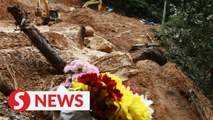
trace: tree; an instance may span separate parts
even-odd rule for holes
[[[173,5],[172,10],[175,12],[170,17],[169,21],[163,27],[160,32],[157,33],[157,36],[161,39],[161,43],[167,45],[168,51],[168,57],[173,61],[179,65],[182,69],[189,77],[195,81],[195,82],[202,90],[207,97],[213,100],[213,33],[213,0],[207,0],[205,1],[201,0],[195,1],[187,1],[181,2],[180,6]]]

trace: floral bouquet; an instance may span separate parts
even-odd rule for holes
[[[125,83],[122,83],[122,81],[118,76],[108,73],[99,73],[99,72],[98,68],[92,65],[85,61],[79,60],[75,60],[65,67],[64,70],[65,73],[70,73],[70,75],[67,79],[66,82],[72,81],[72,83],[70,84],[64,84],[68,86],[68,90],[73,91],[90,91],[90,93],[91,115],[96,118],[102,120],[150,120],[152,117],[153,109],[149,106],[154,102],[150,100],[149,100],[143,95],[141,95],[137,94],[135,88],[129,86]]]

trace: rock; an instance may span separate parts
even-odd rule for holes
[[[78,34],[78,43],[81,45],[78,47],[83,48],[84,45],[85,47],[86,42],[85,41],[85,37],[90,37],[94,35],[94,29],[92,27],[88,26],[81,26],[79,31]]]
[[[133,74],[136,74],[136,71],[132,70],[131,70],[130,66],[132,66],[132,60],[130,55],[126,53],[116,52],[112,52],[114,53],[109,54],[98,59],[93,62],[93,64],[99,68],[99,70],[101,73],[108,72],[112,73],[118,76],[123,80],[121,81],[125,81],[129,79],[127,78]]]
[[[113,50],[113,45],[105,39],[103,37],[97,36],[95,37],[91,37],[86,39],[85,42],[85,43],[87,47],[92,49],[94,50],[103,51],[101,52],[111,53]]]
[[[158,47],[150,47],[144,51],[140,56],[133,59],[133,60],[135,63],[141,60],[147,60],[145,59],[151,60],[157,63],[162,66],[163,65],[167,63],[167,60],[165,56],[164,57],[164,52]]]
[[[127,74],[129,70],[126,68],[121,68],[117,70],[114,74],[120,77],[121,80],[124,81],[128,80],[128,74]]]
[[[93,36],[94,32],[94,29],[90,26],[84,26],[85,28],[85,37],[88,37]]]

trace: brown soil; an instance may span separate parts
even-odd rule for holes
[[[59,0],[59,2],[64,4],[68,6],[72,6],[77,5],[81,6],[83,3],[82,4],[81,0]]]
[[[212,120],[212,109],[211,104],[208,99],[203,96],[199,89],[190,79],[185,76],[182,72],[176,65],[172,63],[168,63],[164,66],[160,66],[155,63],[154,62],[145,60],[146,61],[140,61],[137,66],[141,68],[139,73],[135,75],[130,78],[129,83],[130,84],[138,88],[138,89],[141,93],[145,93],[144,92],[154,100],[154,108],[156,112],[154,114],[154,119],[157,120],[201,120],[197,111],[192,102],[190,102],[189,97],[184,93],[188,90],[196,91],[195,92],[195,93],[198,97],[205,110],[208,120]]]
[[[1,15],[0,13],[0,19],[8,19],[6,20],[11,19],[13,18],[12,15],[8,14],[7,9],[8,6],[14,4],[18,3],[17,2],[16,0],[4,0],[0,2],[0,11]]]
[[[27,6],[20,2],[17,1],[19,0],[1,0],[0,3],[0,20],[13,20],[14,19],[12,15],[7,12],[7,7],[10,6],[14,5],[18,5],[22,8],[27,12],[30,11],[28,12],[32,12],[32,9],[28,6]]]
[[[132,44],[136,44],[140,43],[144,44],[145,43],[152,43],[152,40],[154,43],[158,43],[155,39],[153,35],[153,30],[154,30],[159,27],[158,26],[154,26],[144,25],[141,24],[138,19],[134,19],[118,15],[114,13],[101,12],[97,12],[93,10],[89,9],[76,9],[68,14],[68,17],[64,18],[64,21],[75,24],[83,25],[87,25],[91,26],[96,30],[96,34],[103,36],[104,36],[104,38],[108,40],[115,45],[115,49],[117,50],[126,51],[130,49]],[[148,36],[151,36],[151,40],[150,40]]]
[[[109,71],[113,73],[119,70],[126,70],[124,77],[129,84],[137,88],[139,94],[145,94],[146,92],[148,98],[154,100],[153,108],[155,112],[153,115],[153,120],[201,120],[197,111],[193,104],[185,93],[189,90],[193,91],[202,105],[208,120],[213,120],[213,109],[209,100],[204,96],[196,85],[174,64],[169,62],[163,66],[159,66],[157,63],[147,60],[140,61],[136,64],[131,61],[131,57],[128,52],[132,44],[144,43],[155,44],[159,44],[154,35],[153,31],[159,28],[159,26],[142,25],[138,19],[130,18],[113,13],[99,12],[89,9],[76,9],[73,11],[62,12],[61,16],[63,21],[51,26],[41,26],[37,28],[45,35],[50,44],[51,44],[65,61],[70,61],[77,58],[81,58],[89,61],[95,64],[102,71]],[[13,31],[15,27],[13,22],[9,22],[14,19],[5,9],[16,1],[4,0],[0,4],[0,32],[0,71],[4,79],[10,84],[24,90],[48,90],[52,84],[54,86],[58,85],[65,80],[67,75],[58,75],[54,68],[49,64],[36,47],[34,47],[29,38],[22,32]],[[87,48],[80,49],[77,40],[77,35],[81,25],[87,25],[92,26],[95,30],[95,36],[101,36],[113,44],[115,52],[109,54],[98,51],[91,50]],[[0,116],[9,116],[11,112],[7,105],[7,97],[1,94],[0,95]],[[40,112],[31,111],[27,112],[20,113],[32,119],[42,120],[47,118],[47,115]],[[32,6],[26,6],[26,4],[22,6],[25,9],[33,10]],[[21,5],[25,0],[19,0]],[[66,9],[58,5],[62,9]],[[66,0],[62,0],[61,1],[66,2]]]

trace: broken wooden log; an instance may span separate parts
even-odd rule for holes
[[[81,26],[79,31],[78,34],[78,43],[81,45],[79,46],[82,50],[83,46],[85,46],[85,43],[84,43],[86,35],[85,34],[86,29],[85,28],[84,26]]]
[[[128,51],[131,52],[132,52],[140,49],[144,47],[148,47],[146,48],[151,47],[159,47],[161,45],[155,44],[150,44],[146,43],[144,44],[133,44],[130,50]]]
[[[206,116],[208,116],[206,111],[205,108],[196,94],[193,90],[189,89],[190,90],[185,90],[181,89],[179,92],[184,95],[191,104],[193,107],[194,105],[194,107],[198,113],[198,117],[199,116],[201,120],[211,120]]]
[[[85,37],[89,37],[94,35],[94,29],[92,27],[88,26],[81,26],[79,31],[78,34],[78,43],[81,45],[78,47],[82,48],[84,48],[82,47],[86,45],[85,41]]]
[[[3,95],[8,96],[15,90],[14,87],[10,86],[12,85],[7,84],[7,83],[4,79],[1,73],[0,74],[0,91]]]
[[[78,33],[78,40],[79,46],[78,47],[82,49],[87,43],[85,43],[85,37],[88,37],[93,36],[94,32],[94,29],[92,27],[88,26],[81,26],[81,27]]]
[[[47,41],[47,40],[39,31],[39,30],[32,25],[30,25],[30,23],[25,14],[25,13],[19,6],[15,5],[7,8],[10,13],[12,14],[16,21],[16,25],[18,25],[23,32],[30,38],[33,43],[45,57],[59,73],[63,73],[63,70],[66,64],[64,61],[56,52],[50,45]]]
[[[135,63],[141,60],[147,60],[145,59],[151,60],[157,63],[162,66],[163,65],[167,63],[167,60],[165,56],[163,51],[158,47],[150,47],[144,51],[140,56],[133,59],[133,63],[134,61]]]

